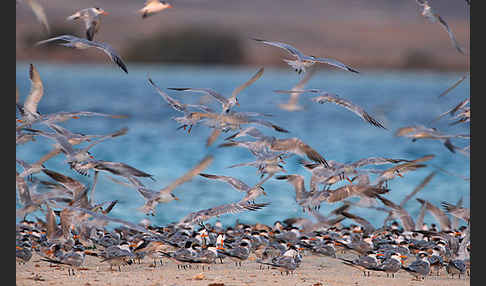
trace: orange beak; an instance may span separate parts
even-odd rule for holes
[[[17,122],[21,123],[24,122],[20,119],[16,119]]]
[[[405,260],[409,257],[401,255],[400,257]]]
[[[17,246],[16,247],[17,250],[22,250],[24,248]]]
[[[109,15],[109,13],[105,11],[104,11],[100,14],[105,15]]]
[[[179,198],[174,196],[175,201],[176,200],[179,200]]]
[[[70,118],[75,119],[79,119],[81,117],[77,116],[73,116]]]
[[[309,240],[314,241],[318,239],[314,237],[310,237],[312,238],[309,238]]]
[[[379,257],[385,256],[385,255],[381,253],[377,253],[376,256],[381,256]]]
[[[208,235],[206,234],[202,234],[201,237],[208,237]]]
[[[223,250],[224,250],[224,247],[216,247],[216,249]]]
[[[398,176],[402,177],[404,176],[399,173],[397,173]]]
[[[339,242],[335,242],[335,245],[343,245],[343,244]]]

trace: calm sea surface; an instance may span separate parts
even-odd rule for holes
[[[326,159],[346,163],[373,156],[407,159],[415,159],[427,154],[437,155],[426,167],[390,181],[391,192],[384,196],[398,203],[426,177],[438,167],[442,168],[427,186],[404,206],[414,217],[418,214],[420,205],[414,198],[423,198],[438,206],[443,199],[454,204],[463,196],[464,206],[469,207],[470,181],[462,179],[470,176],[470,159],[462,154],[449,152],[439,141],[423,140],[413,142],[407,138],[393,136],[397,128],[420,123],[450,134],[469,134],[469,124],[449,126],[449,116],[429,125],[431,120],[469,96],[470,90],[469,78],[444,97],[437,96],[461,77],[461,73],[441,73],[383,70],[363,70],[358,75],[335,69],[323,70],[316,73],[306,86],[334,93],[359,105],[387,127],[388,131],[371,126],[352,113],[341,107],[330,103],[322,105],[310,102],[311,95],[301,95],[300,102],[307,108],[300,112],[290,112],[279,109],[278,104],[287,100],[289,95],[272,92],[278,89],[289,89],[298,82],[299,76],[289,69],[266,68],[263,76],[239,95],[240,106],[234,110],[271,113],[268,120],[287,129],[291,133],[280,133],[263,126],[257,128],[266,134],[281,138],[298,137],[322,154]],[[60,65],[34,62],[44,84],[44,95],[37,109],[44,114],[62,111],[92,111],[128,115],[127,119],[115,119],[99,117],[73,119],[59,124],[73,131],[88,134],[106,134],[125,127],[130,128],[126,135],[96,145],[90,151],[97,159],[122,162],[154,175],[155,181],[143,180],[147,187],[157,190],[166,186],[190,169],[208,154],[214,155],[214,161],[205,172],[236,177],[251,186],[259,181],[255,167],[226,168],[231,165],[255,160],[250,152],[243,148],[217,148],[223,139],[233,133],[224,134],[208,149],[204,143],[212,130],[203,125],[195,126],[189,134],[183,131],[171,117],[182,115],[169,106],[147,82],[148,77],[173,97],[185,103],[195,103],[204,98],[202,94],[171,91],[167,87],[211,88],[227,96],[238,86],[249,79],[260,67],[149,65],[128,64],[129,75],[113,65]],[[153,224],[161,225],[176,221],[193,211],[238,201],[243,195],[224,183],[195,176],[191,181],[180,186],[173,192],[180,200],[158,205],[155,216],[149,218]],[[293,187],[285,181],[271,179],[263,185],[269,196],[257,198],[257,202],[272,202],[261,211],[222,216],[218,218],[225,224],[233,224],[237,218],[244,222],[260,222],[270,224],[275,221],[297,216],[309,217],[296,203]],[[120,200],[110,215],[136,223],[148,216],[137,210],[145,201],[135,190],[112,182],[101,172],[95,194],[95,201]],[[16,147],[16,157],[32,163],[51,150],[53,142],[45,137]],[[46,162],[46,167],[77,179],[89,186],[94,176],[84,177],[69,169],[62,154]],[[16,82],[22,103],[30,89],[28,63],[17,63]],[[352,208],[351,212],[362,216],[379,227],[386,214],[363,208]],[[297,164],[298,156],[291,156],[285,165],[288,174],[302,174],[309,188],[310,173]],[[341,204],[333,205],[322,203],[321,212],[325,214]],[[453,139],[455,145],[466,146],[470,141],[462,139]],[[219,111],[220,105],[212,99],[208,104]],[[435,222],[432,216],[427,215],[424,220],[429,223]],[[49,179],[45,174],[36,174],[40,179]],[[31,217],[44,215],[34,212]],[[48,129],[35,124],[34,128]],[[207,222],[214,223],[215,217]]]

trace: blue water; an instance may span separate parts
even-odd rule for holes
[[[290,134],[280,133],[263,126],[258,128],[266,134],[281,138],[298,137],[318,151],[324,158],[345,163],[373,156],[409,159],[415,159],[427,154],[435,154],[435,158],[428,162],[429,166],[390,181],[391,192],[384,196],[398,203],[438,166],[449,172],[439,172],[417,196],[437,205],[444,200],[455,203],[460,197],[464,197],[464,206],[469,208],[470,182],[457,176],[470,177],[470,159],[464,155],[450,153],[439,141],[423,140],[412,142],[407,138],[393,136],[398,128],[414,124],[423,124],[451,134],[469,133],[469,124],[450,126],[447,117],[429,126],[431,120],[469,96],[470,88],[469,78],[443,98],[437,96],[461,77],[462,73],[437,73],[417,71],[364,70],[358,75],[334,69],[318,71],[305,87],[325,90],[339,95],[361,106],[387,127],[389,131],[371,126],[352,113],[334,104],[314,104],[309,99],[310,95],[301,95],[300,102],[307,107],[303,112],[290,112],[278,109],[277,104],[288,100],[288,95],[273,93],[277,89],[289,89],[300,80],[298,75],[289,69],[266,68],[263,76],[239,95],[240,106],[235,110],[271,113],[273,117],[267,119],[289,130]],[[212,130],[202,124],[194,127],[190,134],[177,129],[178,124],[170,118],[181,115],[170,107],[147,82],[148,75],[161,88],[182,102],[197,103],[203,95],[166,90],[167,87],[190,87],[211,88],[227,96],[238,86],[249,79],[260,67],[149,65],[128,64],[129,75],[109,63],[102,65],[68,65],[34,62],[43,80],[45,93],[38,108],[41,113],[64,111],[91,111],[129,115],[127,119],[114,119],[97,117],[73,119],[60,124],[73,131],[88,134],[101,134],[110,133],[123,127],[130,128],[126,135],[97,145],[90,150],[97,159],[123,162],[154,175],[155,181],[143,180],[147,187],[158,190],[166,186],[190,169],[208,154],[214,155],[214,161],[205,172],[236,177],[253,186],[259,179],[254,167],[225,168],[233,164],[254,161],[248,150],[241,148],[216,148],[231,133],[224,134],[208,149],[204,143]],[[160,225],[179,220],[190,212],[222,204],[239,201],[243,194],[222,183],[195,176],[191,181],[180,186],[173,192],[180,200],[158,205],[155,217],[148,217],[153,224]],[[263,185],[269,196],[257,198],[257,202],[272,202],[269,206],[259,211],[219,217],[224,224],[233,224],[238,217],[242,222],[271,224],[275,221],[297,216],[309,217],[296,205],[293,187],[285,181],[271,179]],[[137,210],[145,202],[135,190],[114,183],[101,173],[95,195],[95,201],[120,200],[110,215],[136,223],[148,216]],[[52,149],[52,142],[44,137],[16,148],[17,158],[33,163]],[[92,184],[92,177],[84,177],[70,170],[62,154],[46,162],[46,167],[77,179],[86,184]],[[16,82],[22,103],[29,91],[28,63],[16,63]],[[379,227],[386,214],[363,208],[353,208],[351,212],[362,216]],[[288,173],[305,175],[307,188],[310,173],[297,164],[297,155],[287,160],[285,167]],[[414,217],[418,214],[420,205],[414,198],[404,206]],[[320,211],[325,214],[338,206],[323,203]],[[453,143],[460,146],[469,145],[469,140],[455,139]],[[436,222],[428,213],[424,222]],[[220,106],[215,100],[210,105],[218,110]],[[45,174],[36,174],[40,179],[49,179]],[[215,217],[207,222],[214,223]]]

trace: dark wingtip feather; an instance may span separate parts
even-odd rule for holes
[[[113,60],[124,72],[128,74],[128,71],[126,66],[122,60],[117,56],[113,56]]]
[[[290,133],[289,131],[276,125],[272,125],[272,126],[276,131],[284,133]]]
[[[282,180],[288,179],[289,176],[287,175],[278,175],[280,176],[276,176],[275,179]]]
[[[185,91],[183,90],[191,89],[189,88],[168,88],[166,89],[181,91]]]

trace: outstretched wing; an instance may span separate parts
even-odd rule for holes
[[[220,94],[213,90],[214,89],[204,88],[167,88],[171,90],[184,91],[188,91],[204,93],[214,97],[217,100],[221,103],[227,103],[228,100]]]
[[[159,191],[159,193],[167,192],[171,192],[178,186],[192,179],[192,177],[202,172],[210,165],[214,158],[210,155],[208,155],[199,163],[189,171],[181,177],[172,182],[170,185],[166,187]]]
[[[178,222],[181,224],[189,224],[200,223],[205,221],[213,217],[218,216],[229,213],[234,214],[239,213],[245,211],[255,211],[260,209],[270,204],[271,203],[262,203],[250,204],[246,202],[239,202],[235,203],[227,204],[195,212],[189,214]]]
[[[280,42],[272,41],[268,41],[260,39],[253,39],[253,40],[269,45],[275,46],[283,49],[290,53],[292,55],[296,57],[300,60],[302,60],[305,56],[298,50],[292,46],[288,44]]]
[[[31,87],[30,92],[28,96],[23,105],[24,111],[28,111],[29,113],[36,114],[38,105],[43,96],[43,84],[39,74],[37,70],[32,63],[30,64],[29,75],[31,83]]]
[[[456,49],[456,50],[462,54],[465,54],[455,38],[455,37],[450,28],[443,18],[438,15],[437,14],[437,18],[439,22],[446,30],[453,45]]]
[[[347,65],[334,59],[329,58],[311,57],[309,58],[312,60],[320,63],[324,63],[329,65],[334,66],[341,69],[355,73],[359,73],[360,72]]]
[[[328,93],[324,93],[319,96],[312,98],[312,101],[322,104],[328,102],[332,102],[338,105],[340,105],[351,111],[356,114],[369,123],[380,128],[387,129],[383,125],[369,115],[364,109],[357,105],[347,100],[341,98],[336,95]]]
[[[50,33],[50,27],[48,23],[47,17],[43,7],[36,1],[34,0],[26,0],[27,4],[29,5],[39,22],[43,25],[46,30],[49,35]]]
[[[231,97],[235,97],[244,89],[253,83],[261,77],[264,71],[264,67],[261,67],[253,77],[251,78],[246,82],[238,87],[232,92]]]
[[[210,179],[216,180],[228,183],[229,184],[235,189],[239,191],[247,192],[251,189],[247,184],[240,180],[236,178],[228,176],[223,176],[210,174],[200,173],[199,175],[204,177]]]

